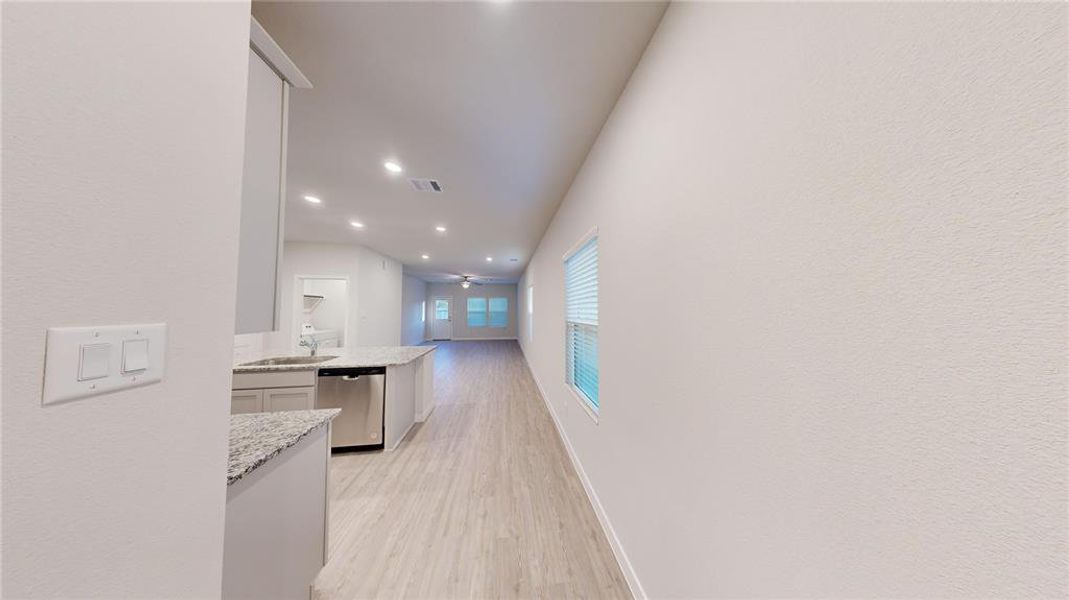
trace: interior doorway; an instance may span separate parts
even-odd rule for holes
[[[314,343],[321,349],[346,347],[349,330],[349,282],[348,277],[297,276],[295,287],[294,321],[295,345]]]

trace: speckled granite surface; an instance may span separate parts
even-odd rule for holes
[[[320,354],[324,356],[336,356],[329,360],[315,364],[250,366],[243,364],[260,359],[283,356],[279,354],[266,354],[255,359],[245,359],[234,365],[233,372],[240,373],[314,370],[322,368],[347,368],[358,367],[391,366],[406,364],[434,350],[434,345],[426,346],[362,347],[341,350],[335,349],[323,349]]]
[[[250,473],[296,443],[315,429],[324,426],[340,413],[342,409],[320,409],[312,410],[287,411],[230,415],[229,458],[227,476],[228,486]]]

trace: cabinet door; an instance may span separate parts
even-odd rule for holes
[[[300,388],[284,388],[263,390],[263,396],[264,410],[269,412],[280,411],[314,409],[315,387],[302,387]]]
[[[244,167],[243,173],[236,311],[236,334],[272,331],[276,328],[277,275],[282,227],[282,206],[285,166],[286,84],[260,56],[250,49],[249,56]]]
[[[263,390],[236,390],[232,391],[231,402],[231,414],[238,414],[263,412]]]

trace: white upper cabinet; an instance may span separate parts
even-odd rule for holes
[[[278,272],[281,256],[284,225],[287,119],[290,87],[311,88],[309,82],[256,21],[252,19],[249,57],[245,147],[236,306],[236,334],[272,331],[278,329]]]

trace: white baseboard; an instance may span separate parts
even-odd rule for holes
[[[412,423],[407,427],[404,433],[399,436],[396,443],[391,447],[386,447],[384,443],[384,450],[389,451],[393,451],[397,449],[414,427],[417,421],[414,419]]]
[[[621,570],[624,575],[633,597],[637,600],[644,600],[648,598],[634,569],[590,481],[566,433],[563,428],[555,410],[537,376],[530,365],[525,352],[522,352],[529,371],[535,383],[573,466],[579,478]]]
[[[436,404],[431,406],[429,410],[427,410],[420,414],[416,418],[416,422],[425,422],[429,416],[433,413],[436,406]]]
[[[511,337],[454,337],[448,340],[443,341],[487,341],[510,340],[518,340],[515,336]]]

